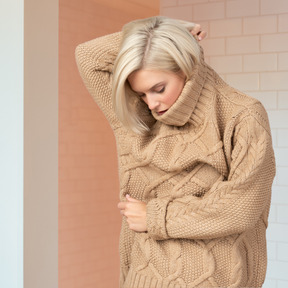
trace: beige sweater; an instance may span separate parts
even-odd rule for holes
[[[151,133],[146,136],[139,136],[127,130],[120,122],[112,109],[111,94],[111,73],[121,37],[121,32],[99,38],[80,45],[76,48],[76,58],[80,73],[87,88],[107,118],[115,134],[118,152],[120,188],[120,198],[123,202],[127,193],[134,198],[147,202],[147,233],[138,233],[131,230],[123,219],[120,240],[120,257],[121,265],[120,288],[156,288],[261,287],[264,281],[266,270],[266,232],[271,193],[271,187],[275,172],[275,165],[269,124],[266,112],[260,102],[228,86],[203,60],[195,69],[193,76],[186,84],[179,98],[167,112],[161,116],[151,114],[146,105],[139,101],[138,109],[141,116],[151,128]]]

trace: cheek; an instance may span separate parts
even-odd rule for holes
[[[180,95],[182,91],[182,87],[177,86],[177,87],[174,88],[171,92],[170,97],[171,95],[170,100],[171,104],[172,104],[177,100]]]

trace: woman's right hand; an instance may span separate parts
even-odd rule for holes
[[[199,41],[203,40],[205,37],[206,39],[207,33],[206,31],[202,31],[201,29],[201,25],[199,24],[195,24],[195,25],[191,31],[190,31],[193,36]]]
[[[178,22],[188,29],[189,32],[199,41],[203,40],[207,36],[207,32],[201,30],[201,26],[202,25],[191,22],[183,20],[177,19]]]

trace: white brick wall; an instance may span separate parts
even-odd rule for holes
[[[259,13],[259,1],[257,0],[236,0],[232,1],[228,1],[226,4],[226,17],[236,17],[251,16],[258,15]],[[249,7],[249,9],[246,8]]]
[[[226,43],[226,50],[222,51],[227,55],[232,54],[240,54],[242,55],[255,53],[259,53],[260,49],[260,40],[259,36],[242,36],[238,37],[231,37],[223,39]],[[247,45],[243,46],[243,41]],[[209,46],[206,42],[205,47]],[[206,49],[205,50],[205,54],[207,54]]]
[[[277,32],[277,16],[272,15],[274,16],[265,16],[251,17],[243,18],[243,27],[244,27],[243,31],[245,35],[253,35],[275,33]]]
[[[278,93],[278,97],[279,109],[288,109],[288,91],[279,91]]]
[[[194,22],[200,23],[208,33],[208,38],[202,42],[207,61],[229,84],[260,100],[268,111],[271,127],[277,167],[277,174],[273,186],[272,201],[267,234],[268,244],[268,264],[267,277],[263,288],[288,288],[288,282],[288,142],[288,0],[173,0],[161,0],[160,7],[161,15],[188,20]]]
[[[282,14],[284,15],[279,15],[278,18],[279,27],[278,25],[279,32],[288,32],[288,14]]]

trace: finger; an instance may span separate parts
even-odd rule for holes
[[[205,37],[206,39],[207,33],[206,31],[199,31],[197,35],[198,35],[198,41],[200,41],[204,39]]]
[[[118,208],[122,210],[126,208],[127,203],[125,202],[119,202],[117,206]]]
[[[129,195],[127,193],[126,198],[129,202],[133,202],[135,203],[142,202],[138,200],[133,198]]]
[[[195,25],[191,31],[192,36],[193,35],[197,35],[197,32],[198,34],[201,30],[201,25],[199,24],[195,24]]]

